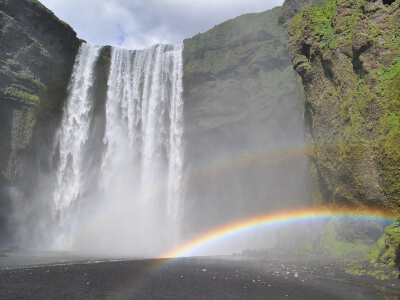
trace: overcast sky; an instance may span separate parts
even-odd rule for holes
[[[177,44],[182,43],[183,39],[191,37],[200,32],[204,32],[216,25],[234,17],[247,13],[264,11],[283,4],[283,0],[40,0],[43,4],[54,12],[57,17],[71,25],[77,33],[79,38],[83,39],[93,44],[118,46],[130,49],[142,49],[158,43],[168,43]]]

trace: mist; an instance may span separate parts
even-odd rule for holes
[[[311,206],[311,186],[308,160],[305,151],[305,134],[301,107],[302,99],[290,61],[284,50],[276,50],[287,46],[281,42],[285,33],[248,33],[248,29],[256,22],[262,23],[265,28],[275,26],[279,15],[278,10],[272,10],[262,14],[245,15],[215,27],[206,34],[195,36],[187,42],[187,68],[197,64],[203,67],[208,63],[206,70],[196,69],[184,77],[184,127],[185,155],[184,174],[193,174],[185,180],[187,192],[184,203],[184,235],[193,237],[203,232],[212,231],[222,226],[259,215],[272,214],[282,211],[290,211]],[[276,243],[275,228],[248,233],[235,243],[232,239],[225,254],[237,253],[247,249],[273,248]],[[242,34],[240,42],[234,39],[238,33]],[[216,38],[223,35],[227,37],[221,41]]]
[[[231,54],[227,70],[213,75],[213,79],[205,81],[200,73],[184,77],[185,63],[196,50],[185,50],[182,45],[158,45],[139,51],[83,44],[76,59],[61,122],[54,135],[53,144],[46,148],[39,143],[27,177],[31,178],[25,187],[12,192],[13,213],[8,228],[12,228],[9,244],[24,248],[51,251],[69,251],[80,254],[125,257],[161,257],[197,238],[224,226],[254,217],[309,206],[311,201],[308,162],[304,150],[305,139],[299,93],[295,81],[295,76],[286,54],[278,59],[269,57],[268,51],[251,63],[235,66],[247,60]],[[276,227],[267,227],[230,235],[198,248],[184,255],[228,255],[248,249],[267,249],[277,245]],[[232,31],[239,32],[246,31],[255,16],[229,20]],[[247,45],[276,45],[269,42],[269,35],[247,37]],[[260,13],[259,18],[269,20]],[[200,34],[192,39],[202,39]]]

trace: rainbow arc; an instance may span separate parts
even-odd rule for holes
[[[329,220],[335,218],[340,218],[355,221],[375,221],[388,223],[395,222],[396,214],[378,209],[363,210],[355,209],[345,209],[309,208],[306,209],[263,214],[225,225],[200,235],[186,242],[174,249],[161,255],[160,258],[173,258],[190,256],[196,251],[206,246],[224,239],[253,230],[261,228],[266,228],[285,224],[323,220]]]

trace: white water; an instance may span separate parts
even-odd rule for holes
[[[60,132],[60,161],[53,201],[54,211],[53,218],[56,223],[55,240],[58,248],[69,248],[73,250],[110,254],[133,255],[156,255],[166,250],[179,240],[179,226],[182,215],[182,177],[183,151],[182,143],[183,123],[182,74],[182,46],[160,45],[141,51],[134,51],[112,48],[111,63],[107,86],[107,97],[105,107],[105,125],[102,145],[97,187],[88,188],[89,176],[93,176],[84,158],[89,157],[91,126],[92,119],[98,117],[93,111],[94,100],[91,88],[95,79],[94,68],[99,52],[97,46],[83,45],[78,55],[71,80],[69,96]]]
[[[52,217],[57,223],[57,229],[54,233],[54,237],[59,245],[66,246],[71,243],[70,239],[71,231],[76,221],[77,205],[84,192],[84,183],[83,164],[82,160],[83,156],[83,149],[88,137],[90,120],[89,113],[92,105],[91,92],[93,81],[93,68],[99,54],[99,48],[91,45],[83,44],[80,49],[78,54],[71,78],[68,92],[69,93],[59,135],[59,146],[60,150],[59,165],[56,175],[57,182],[53,197],[52,208]]]

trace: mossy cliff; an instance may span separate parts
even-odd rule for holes
[[[186,173],[191,175],[187,180],[187,193],[185,203],[185,215],[192,216],[190,220],[184,220],[188,224],[195,224],[191,231],[204,230],[235,219],[240,216],[253,215],[261,211],[279,209],[290,206],[294,207],[307,203],[309,199],[308,165],[296,146],[304,142],[304,136],[299,89],[289,56],[289,47],[287,31],[288,21],[303,7],[315,1],[286,1],[285,5],[262,13],[246,14],[218,25],[206,32],[184,40],[184,112]],[[279,152],[288,154],[281,157],[273,156]],[[208,222],[204,223],[205,214]]]
[[[376,206],[399,214],[400,196],[400,129],[399,125],[400,105],[400,1],[364,0],[353,0],[349,1],[335,0],[321,7],[304,8],[291,22],[289,30],[290,40],[290,54],[294,68],[300,76],[304,90],[304,118],[306,126],[307,153],[311,161],[311,169],[313,201],[316,205],[322,204],[339,205],[347,204],[361,207]],[[355,263],[348,271],[354,274],[367,274],[382,278],[387,278],[389,269],[398,265],[400,238],[397,232],[398,222],[388,228],[363,261]]]
[[[329,2],[326,6],[318,8],[306,8],[291,21],[289,30],[290,38],[290,53],[293,66],[301,77],[305,93],[304,114],[307,131],[308,154],[311,160],[311,168],[314,203],[344,203],[358,205],[372,205],[398,211],[400,202],[400,129],[399,125],[400,99],[400,1],[390,1],[391,5],[383,4],[382,0],[370,1],[355,0],[347,1],[338,0]]]
[[[35,146],[36,142],[42,145],[49,143],[60,120],[67,87],[76,54],[81,43],[76,34],[68,25],[61,21],[38,1],[34,0],[0,0],[0,147],[0,198],[1,214],[7,214],[7,203],[6,191],[8,187],[20,184],[21,178],[27,174],[26,164],[27,160],[36,161],[39,157]],[[47,159],[46,153],[40,153],[43,160]],[[6,219],[0,216],[0,220]]]

